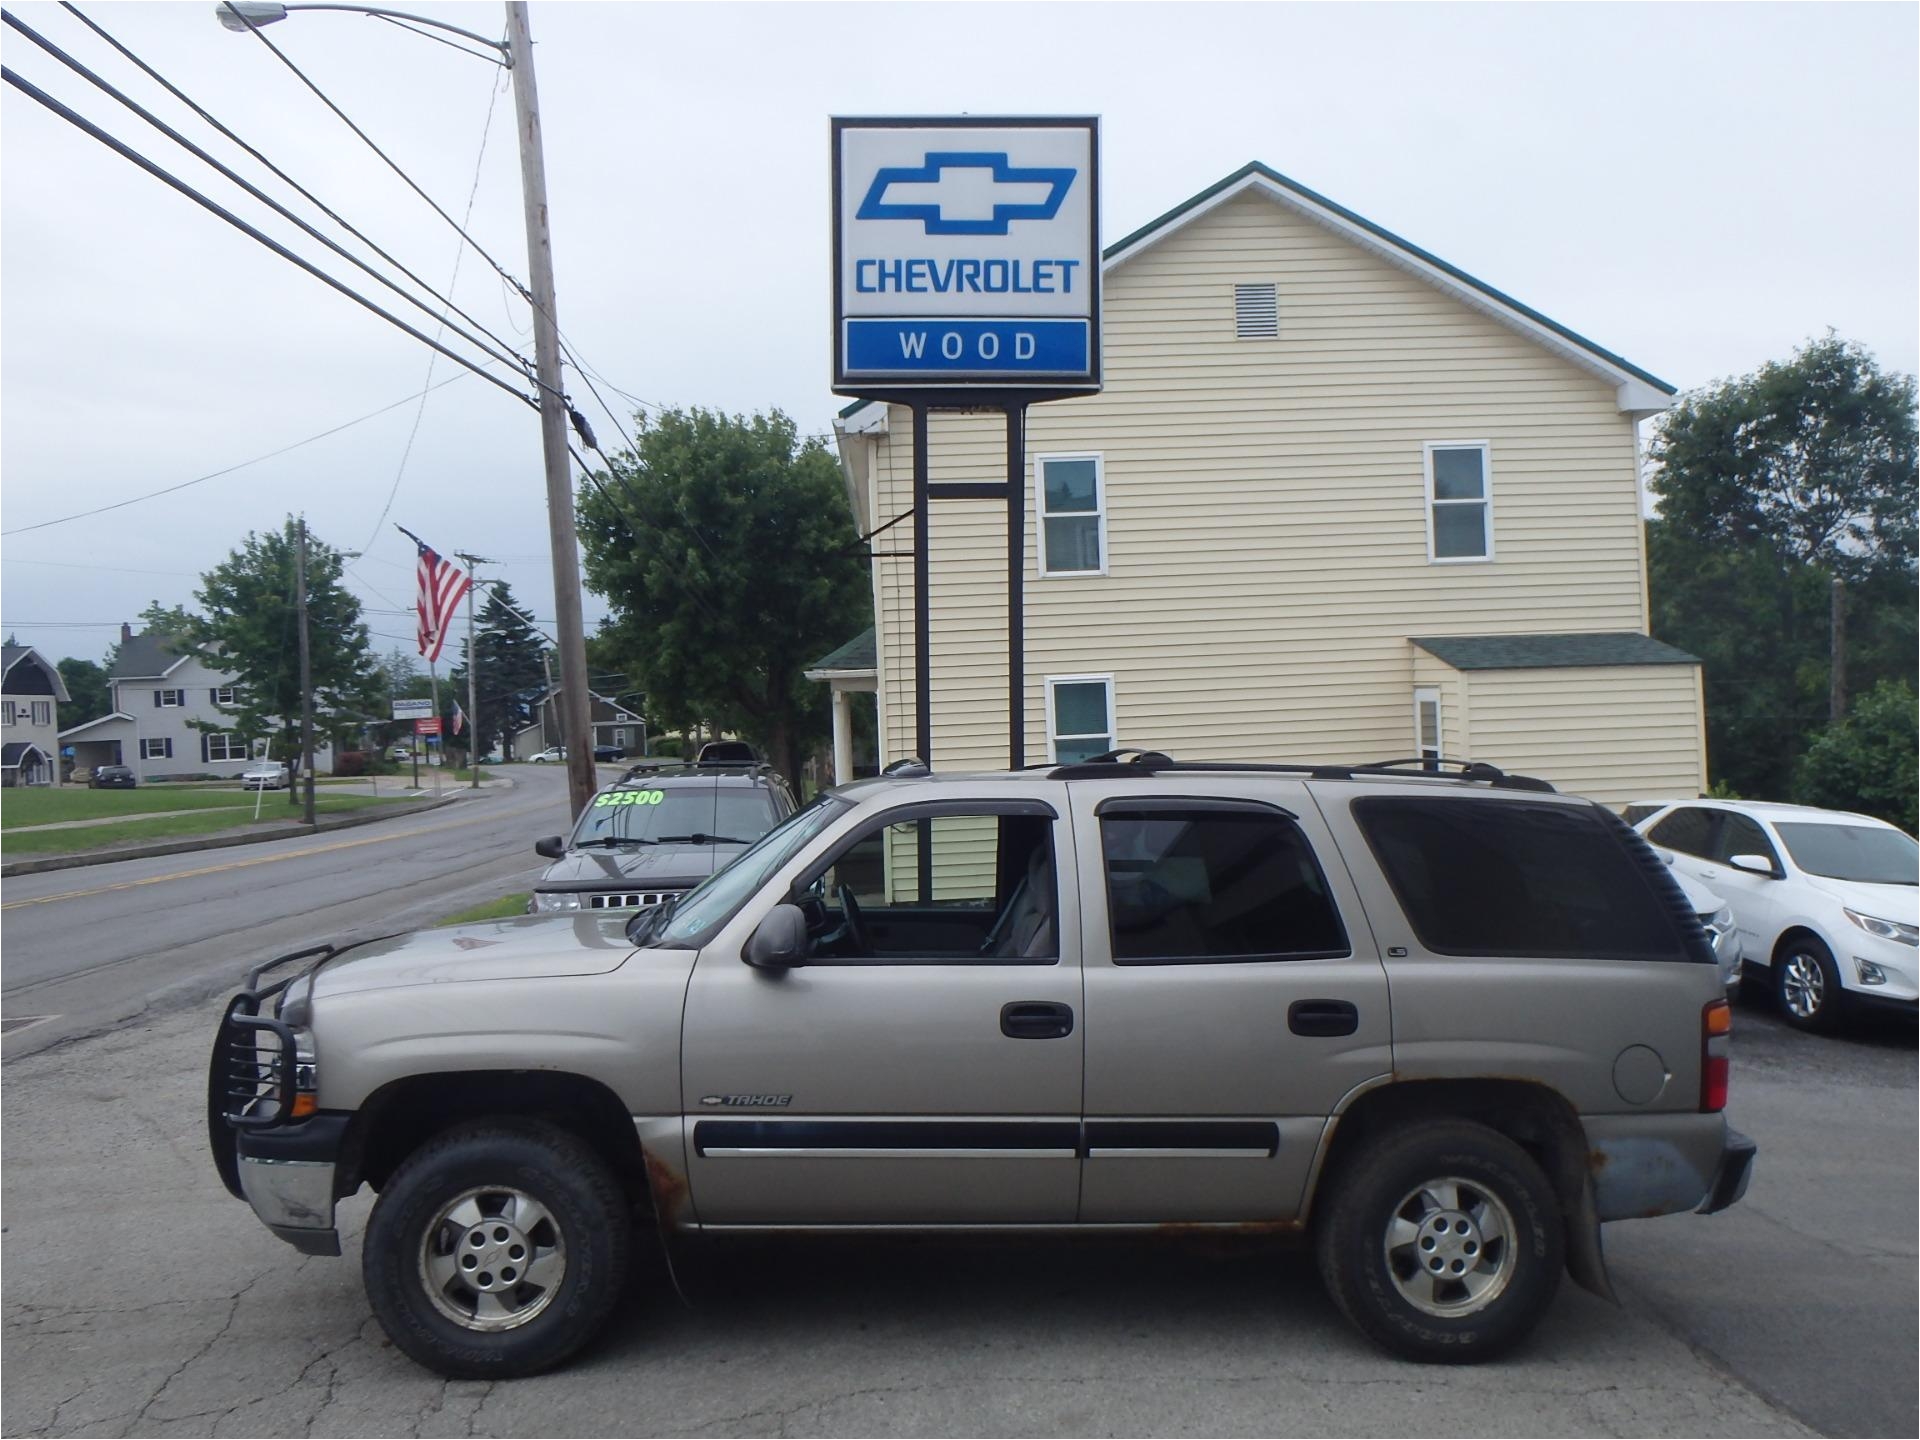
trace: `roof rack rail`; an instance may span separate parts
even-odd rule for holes
[[[1360,774],[1391,775],[1407,771],[1483,783],[1492,787],[1557,794],[1551,783],[1535,777],[1506,773],[1488,763],[1417,757],[1370,762],[1305,764],[1297,763],[1221,761],[1179,761],[1159,751],[1122,748],[1052,768],[1050,778],[1112,778],[1122,775],[1150,775],[1167,772],[1194,773],[1273,773],[1303,775],[1310,779],[1350,779]]]
[[[666,778],[724,774],[754,776],[762,774],[778,775],[776,768],[767,761],[692,761],[671,757],[661,757],[642,761],[629,766],[614,784],[619,784],[647,777]]]

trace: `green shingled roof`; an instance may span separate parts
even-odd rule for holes
[[[1566,634],[1530,634],[1413,638],[1411,642],[1457,670],[1564,668],[1701,663],[1698,658],[1675,647],[1634,632],[1593,632]]]
[[[816,660],[806,667],[806,671],[852,671],[873,670],[877,668],[876,632],[872,626],[828,654]]]

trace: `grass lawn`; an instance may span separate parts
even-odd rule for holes
[[[0,848],[9,859],[32,854],[60,854],[161,839],[183,838],[253,825],[251,796],[242,808],[212,810],[208,813],[144,818],[132,817],[122,823],[53,830],[15,832],[5,836]],[[399,803],[401,797],[375,797],[360,795],[329,795],[315,800],[317,813],[332,814],[373,805]],[[269,792],[261,808],[261,824],[300,818],[300,808],[287,805],[277,792]],[[87,792],[80,798],[133,799],[137,792]],[[93,818],[88,816],[56,816],[51,818]]]
[[[254,795],[233,790],[221,792],[166,786],[150,786],[127,790],[84,790],[23,787],[9,791],[0,803],[0,829],[126,815],[148,815],[173,811],[245,806],[250,813]],[[278,802],[285,809],[285,791],[268,791],[264,809]]]
[[[444,917],[435,923],[439,925],[447,925],[521,916],[527,913],[527,905],[530,899],[530,892],[522,892],[504,896],[492,901],[480,903]]]

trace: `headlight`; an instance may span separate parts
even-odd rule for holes
[[[1704,918],[1704,922],[1708,929],[1716,934],[1724,934],[1734,928],[1734,918],[1730,907],[1724,906]]]
[[[535,892],[533,897],[535,913],[546,913],[568,911],[576,911],[582,908],[583,897],[580,893],[560,892]]]
[[[1911,946],[1920,947],[1920,927],[1911,924],[1872,917],[1843,906],[1843,914],[1856,926],[1878,937]]]

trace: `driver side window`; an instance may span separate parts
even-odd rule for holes
[[[1054,917],[1058,903],[1051,839],[1052,819],[1038,814],[975,814],[931,815],[881,826],[859,835],[838,851],[803,894],[815,963],[1053,963],[1060,954]]]

